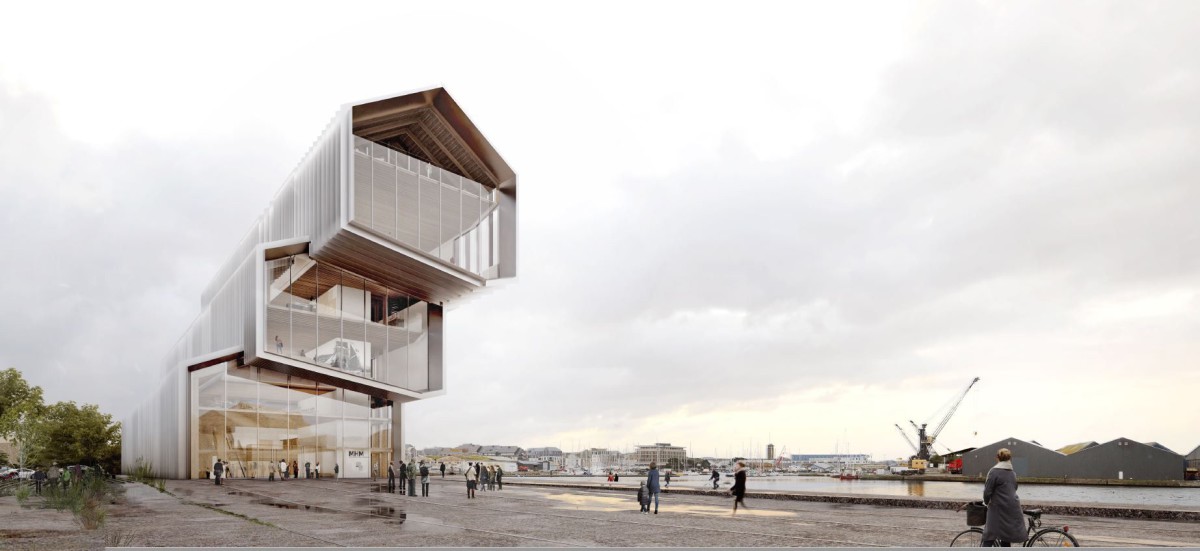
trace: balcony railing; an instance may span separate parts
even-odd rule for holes
[[[490,279],[497,276],[499,220],[496,191],[482,184],[414,158],[394,149],[354,136],[354,196],[352,220],[387,238],[474,274]]]

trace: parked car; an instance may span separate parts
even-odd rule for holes
[[[31,479],[33,474],[35,471],[32,469],[20,469],[16,471],[13,471],[17,473],[17,478],[24,480]]]

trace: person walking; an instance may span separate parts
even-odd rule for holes
[[[496,475],[497,489],[502,491],[503,487],[503,476],[504,474],[501,466],[497,466],[496,471]]]
[[[297,460],[293,460],[292,464],[293,478],[299,479],[299,467],[298,462]]]
[[[279,463],[279,468],[281,480],[286,480],[288,477],[288,470],[286,461],[281,459]]]
[[[213,466],[213,472],[215,481],[215,485],[221,485],[221,479],[223,474],[224,468],[223,464],[220,459],[217,459]]]
[[[476,470],[473,468],[473,464],[469,462],[466,470],[463,472],[466,479],[467,491],[467,495],[468,499],[475,499],[475,490],[477,477]]]
[[[649,510],[650,500],[649,492],[646,481],[641,481],[637,496],[640,507],[639,511],[643,514],[648,514]]]
[[[665,483],[664,487],[669,487],[671,479],[672,474],[672,470],[668,469],[665,474]]]
[[[656,462],[652,461],[648,473],[646,483],[648,492],[654,503],[654,514],[658,514],[659,496],[661,491],[659,473]]]
[[[1010,449],[1002,448],[997,452],[997,463],[988,471],[983,494],[983,500],[988,509],[982,537],[983,546],[996,546],[1009,547],[1014,543],[1024,542],[1027,532],[1019,499],[1016,493],[1018,485],[1011,461],[1012,455]]]
[[[430,473],[429,468],[425,465],[424,460],[420,462],[419,474],[421,478],[421,497],[429,497]]]
[[[440,467],[439,467],[441,474],[441,478],[445,479],[446,467],[444,461],[440,463]]]
[[[713,490],[719,489],[718,487],[720,476],[718,470],[714,467],[711,474],[710,479],[712,482]]]
[[[39,468],[34,471],[32,478],[35,484],[35,489],[36,495],[42,495],[42,490],[43,482],[46,478],[46,473],[41,469]]]
[[[747,475],[744,461],[738,461],[734,475],[735,481],[732,488],[730,490],[730,494],[735,497],[733,508],[733,515],[736,515],[739,504],[744,508],[747,508],[744,502],[744,498],[746,489],[746,477]]]
[[[52,487],[56,487],[59,485],[61,473],[59,468],[55,461],[48,470],[46,475],[48,482]]]
[[[395,493],[396,486],[396,482],[395,471],[393,467],[393,462],[389,462],[387,466],[387,491],[390,493]]]

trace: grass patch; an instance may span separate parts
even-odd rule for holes
[[[107,516],[106,504],[116,501],[116,494],[110,482],[101,474],[89,474],[66,485],[60,484],[50,484],[43,488],[44,507],[60,511],[67,510],[71,512],[80,526],[87,530],[94,530],[103,526]]]
[[[118,529],[112,529],[105,532],[105,547],[109,548],[132,547],[135,536],[135,532]]]
[[[19,504],[23,506],[29,498],[32,492],[30,486],[26,484],[19,484],[13,492]]]

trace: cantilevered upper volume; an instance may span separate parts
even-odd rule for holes
[[[127,458],[153,458],[169,472],[191,473],[206,460],[208,443],[222,440],[192,426],[190,444],[186,428],[214,415],[196,408],[214,388],[206,374],[216,368],[246,384],[303,389],[316,397],[332,392],[349,401],[368,396],[373,419],[383,410],[393,426],[388,449],[402,450],[399,404],[444,392],[442,334],[443,306],[498,279],[516,275],[516,175],[444,89],[438,88],[343,106],[203,293],[201,315],[177,345],[166,369],[162,392],[147,403],[127,425]],[[268,440],[256,439],[257,450],[282,457],[317,452],[286,439],[303,437],[275,427]],[[229,409],[222,425],[228,449],[237,449],[230,419],[264,406],[262,401],[234,406],[227,395],[219,400]],[[360,451],[353,442],[336,452]],[[246,458],[253,469],[264,466]],[[257,424],[254,435],[268,430]]]

